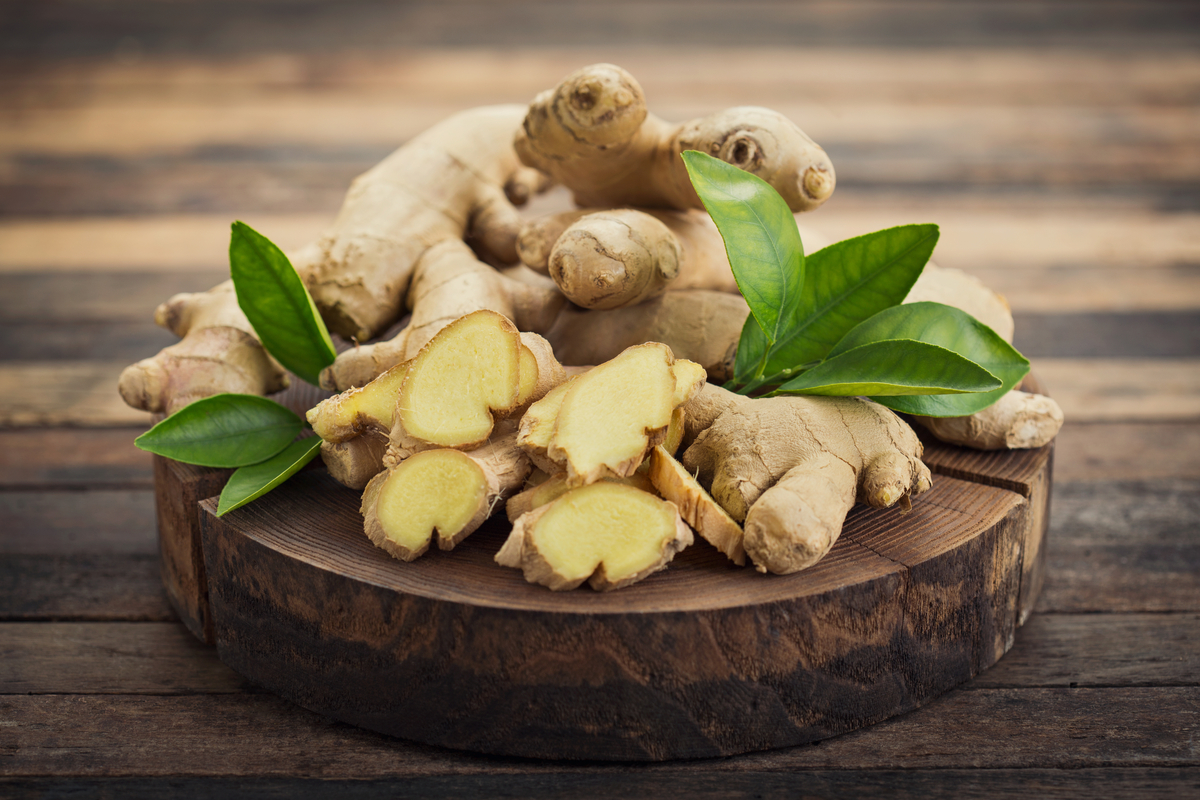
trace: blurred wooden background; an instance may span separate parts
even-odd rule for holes
[[[1193,2],[536,2],[83,1],[0,2],[0,17],[0,514],[0,794],[156,794],[169,788],[217,795],[234,784],[262,795],[637,796],[673,788],[706,797],[862,794],[1179,796],[1200,787],[1200,537],[1200,5]],[[656,114],[678,120],[732,105],[769,105],[787,114],[828,150],[838,171],[838,191],[810,222],[837,238],[909,221],[941,224],[937,262],[972,272],[1009,298],[1017,317],[1017,343],[1068,414],[1058,447],[1048,579],[1037,614],[1019,633],[1012,653],[973,683],[908,716],[811,747],[697,764],[575,765],[482,758],[408,744],[330,723],[247,687],[175,623],[158,583],[149,459],[130,445],[148,418],[123,406],[114,388],[120,369],[174,341],[151,322],[154,306],[175,292],[201,290],[225,278],[228,222],[242,218],[286,247],[308,242],[334,215],[349,181],[415,133],[461,107],[528,100],[576,67],[599,60],[617,62],[638,77]]]

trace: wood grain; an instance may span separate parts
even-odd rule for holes
[[[20,555],[5,553],[0,560],[0,620],[10,621],[83,620],[119,621],[174,621],[178,618],[168,602],[162,583],[159,555]]]
[[[1019,601],[1027,504],[1018,494],[944,478],[907,517],[856,508],[832,552],[812,569],[792,576],[764,578],[729,566],[712,548],[693,547],[679,557],[669,570],[617,593],[549,593],[490,563],[507,526],[487,525],[449,555],[434,554],[407,565],[391,560],[362,537],[357,495],[313,471],[253,504],[218,520],[211,500],[201,504],[209,596],[220,658],[255,682],[320,713],[408,738],[473,750],[548,757],[653,760],[744,752],[827,737],[914,707],[987,667],[1011,645]]]
[[[1189,740],[1195,731],[1198,702],[1194,687],[1170,688],[1056,689],[986,689],[952,692],[929,707],[820,744],[708,762],[641,765],[578,765],[471,755],[403,742],[329,721],[270,695],[126,696],[82,695],[0,696],[0,713],[17,724],[0,729],[0,747],[12,755],[0,763],[0,775],[13,777],[55,774],[79,777],[230,776],[378,779],[453,776],[587,775],[606,782],[622,774],[642,777],[702,774],[717,785],[738,775],[785,774],[821,769],[852,770],[1014,769],[1179,768],[1200,766]]]

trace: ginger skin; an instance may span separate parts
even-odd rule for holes
[[[717,228],[706,213],[693,210],[686,211],[617,209],[612,211],[587,213],[566,212],[538,220],[523,228],[516,248],[524,263],[532,269],[547,273],[566,297],[578,306],[593,309],[609,309],[635,305],[669,290],[708,289],[736,293],[737,286]]]
[[[753,107],[734,108],[675,126],[647,113],[644,94],[636,80],[624,70],[611,64],[594,64],[568,75],[556,88],[539,94],[531,103],[514,145],[523,163],[546,173],[573,192],[577,206],[603,208],[626,206],[684,209],[703,207],[690,182],[679,154],[686,150],[697,150],[716,156],[769,182],[794,211],[812,210],[829,198],[835,186],[835,173],[827,154],[792,122],[775,111]]]
[[[890,410],[860,398],[806,397],[745,398],[708,383],[684,409],[691,443],[680,460],[734,520],[744,521],[744,549],[760,571],[787,574],[808,567],[827,553],[840,533],[846,515],[856,501],[880,508],[900,503],[903,510],[911,508],[911,498],[931,488],[930,472],[920,460],[922,446],[912,430]]]
[[[331,332],[362,342],[383,332],[399,318],[406,304],[414,309],[415,324],[392,349],[399,355],[364,360],[350,351],[342,380],[336,372],[325,381],[328,389],[361,386],[387,368],[412,357],[439,327],[470,311],[485,307],[525,319],[531,330],[549,326],[562,299],[549,289],[519,288],[478,259],[462,240],[467,236],[492,259],[505,264],[516,261],[515,242],[521,223],[515,207],[546,186],[546,177],[520,164],[511,145],[526,109],[516,105],[479,108],[456,114],[416,137],[354,182],[333,225],[319,240],[290,255]],[[169,413],[196,399],[223,392],[267,394],[287,387],[287,375],[262,350],[252,329],[238,307],[231,284],[225,283],[206,293],[179,295],[160,307],[155,319],[185,340],[127,369],[120,379],[121,396],[133,407]],[[421,288],[408,291],[419,275]]]

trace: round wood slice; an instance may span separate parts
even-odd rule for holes
[[[311,710],[356,725],[417,741],[480,752],[545,758],[647,760],[720,756],[810,742],[861,727],[915,708],[990,666],[1012,645],[1015,629],[1031,609],[1041,582],[1053,446],[1021,453],[981,454],[934,443],[926,455],[935,476],[933,489],[915,501],[912,513],[855,507],[831,553],[811,569],[789,576],[764,575],[734,566],[703,541],[683,552],[664,571],[619,592],[551,592],[492,561],[508,532],[507,522],[495,518],[450,553],[434,551],[403,564],[371,545],[363,533],[359,493],[341,487],[320,470],[305,471],[262,499],[217,519],[215,497],[199,503],[209,619],[221,659],[249,679]]]

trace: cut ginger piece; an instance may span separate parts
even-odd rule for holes
[[[572,589],[587,581],[595,590],[606,591],[630,585],[666,567],[674,555],[692,543],[694,537],[674,506],[634,487],[606,481],[570,490],[554,501],[520,517],[495,559],[501,565],[522,569],[527,581],[544,585],[555,591]]]
[[[518,405],[521,381],[521,339],[516,327],[504,315],[482,309],[460,318],[440,331],[411,362],[397,402],[396,420],[406,436],[435,446],[469,449],[485,442],[493,429],[494,415],[510,411]]]
[[[529,454],[538,468],[550,474],[558,473],[560,467],[547,456],[547,450],[553,437],[559,409],[576,376],[565,381],[548,392],[543,398],[532,404],[521,418],[517,441]]]
[[[514,523],[522,515],[553,501],[571,489],[566,473],[559,473],[507,499],[506,510],[509,521]],[[655,489],[649,477],[640,470],[628,478],[606,478],[602,480],[629,485],[649,493],[654,493]]]
[[[598,366],[569,382],[556,415],[553,433],[546,449],[547,458],[565,466],[571,485],[588,484],[607,476],[626,477],[636,470],[650,448],[664,440],[675,409],[686,402],[705,383],[706,373],[698,364],[684,360],[676,361],[668,347],[660,343],[647,343],[628,348],[615,358]],[[538,408],[536,403],[529,413]]]
[[[393,424],[397,398],[411,362],[405,362],[389,369],[364,386],[350,389],[327,399],[307,411],[306,417],[315,432],[326,442],[338,443],[354,438],[369,430],[374,430],[385,435],[389,432]]]
[[[365,488],[362,504],[366,533],[374,544],[400,560],[412,561],[427,551],[436,530],[439,549],[449,550],[477,528],[488,515],[487,480],[480,466],[463,452],[450,449],[437,449],[415,454],[388,471],[375,476]]]
[[[741,526],[719,505],[687,470],[660,444],[652,450],[648,460],[650,480],[659,494],[678,508],[681,516],[695,531],[738,566],[744,566],[746,555],[743,543],[744,534]]]

